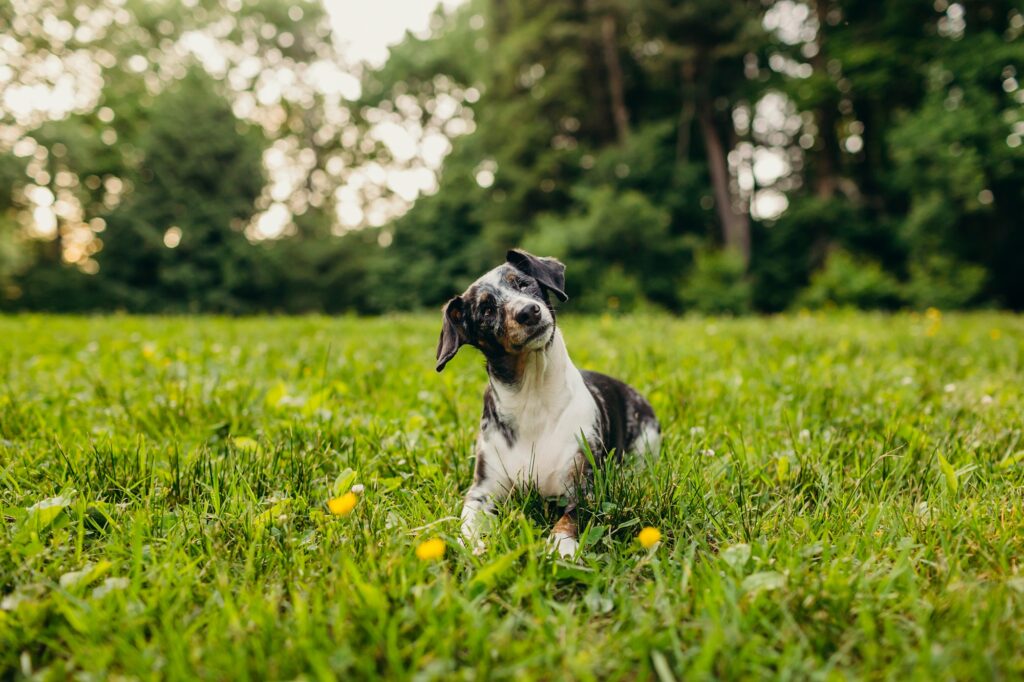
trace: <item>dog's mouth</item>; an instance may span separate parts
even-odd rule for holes
[[[549,334],[554,326],[553,322],[544,321],[527,328],[520,328],[509,334],[502,339],[501,343],[507,353],[514,354],[524,353],[540,349],[547,343]]]
[[[542,322],[532,331],[528,334],[526,341],[528,342],[533,340],[545,334],[549,331],[553,324],[546,322]]]
[[[553,327],[553,323],[547,322],[540,322],[537,326],[530,330],[522,341],[516,344],[521,349],[526,349],[531,346],[536,345],[535,342],[542,339],[546,342],[546,337],[548,333]]]

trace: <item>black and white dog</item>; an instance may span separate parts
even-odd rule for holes
[[[518,486],[534,485],[543,496],[565,496],[569,503],[551,536],[552,545],[563,557],[574,556],[578,547],[575,513],[577,491],[585,490],[591,473],[583,438],[598,464],[610,453],[658,453],[661,429],[650,404],[634,388],[602,374],[578,370],[570,359],[549,298],[550,294],[565,302],[564,265],[554,258],[539,258],[520,250],[509,250],[506,263],[491,270],[446,304],[437,352],[437,371],[441,371],[463,344],[474,346],[484,354],[489,378],[477,442],[474,482],[467,494],[462,513],[462,534],[477,552],[482,551],[481,526],[497,495],[506,495]]]

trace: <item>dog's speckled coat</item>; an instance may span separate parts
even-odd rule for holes
[[[548,297],[550,293],[564,302],[564,265],[552,258],[539,258],[518,250],[511,250],[506,263],[491,270],[446,304],[437,353],[437,368],[440,372],[463,344],[474,346],[485,355],[490,380],[484,394],[484,408],[477,440],[474,482],[467,494],[462,514],[462,534],[481,551],[482,521],[493,506],[495,495],[506,495],[518,486],[533,485],[545,496],[566,496],[570,502],[551,537],[554,548],[563,556],[573,556],[578,549],[573,511],[577,492],[587,486],[590,469],[582,447],[584,440],[599,464],[610,453],[659,452],[661,430],[650,404],[633,388],[604,374],[576,369],[570,358]]]

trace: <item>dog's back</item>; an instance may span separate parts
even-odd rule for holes
[[[660,445],[660,426],[650,403],[637,391],[623,382],[598,372],[580,370],[585,382],[598,407],[599,415],[599,430],[603,447],[593,454],[600,459],[613,450],[620,459],[623,453],[657,453]]]

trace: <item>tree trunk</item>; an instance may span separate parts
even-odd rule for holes
[[[602,19],[601,29],[603,50],[605,65],[608,73],[611,106],[618,140],[621,145],[627,141],[630,133],[628,111],[625,101],[622,66],[619,56],[616,35],[616,22],[614,16],[607,14]]]
[[[676,160],[688,160],[695,112],[695,90],[693,86],[696,74],[696,66],[692,60],[685,60],[680,67],[680,71],[683,83],[682,102],[678,127],[676,154]]]
[[[599,27],[594,18],[597,16],[593,0],[575,0],[581,28],[579,32],[584,60],[583,74],[588,101],[594,103],[592,110],[580,116],[583,126],[581,134],[589,134],[601,145],[612,142],[616,137],[615,125],[606,75],[602,42],[599,36]]]
[[[64,254],[64,243],[62,232],[62,219],[58,217],[56,221],[56,228],[54,236],[49,242],[43,250],[46,260],[58,265],[64,264],[63,256]]]
[[[722,227],[725,246],[735,250],[742,256],[744,264],[749,264],[751,252],[750,229],[748,216],[738,213],[734,207],[730,185],[727,157],[719,132],[715,124],[712,104],[707,97],[701,97],[697,104],[697,114],[704,142],[717,210]]]
[[[816,196],[827,200],[833,197],[838,186],[839,146],[837,131],[837,102],[835,96],[827,96],[818,106],[815,113],[815,118],[818,131],[814,184]],[[811,61],[814,70],[829,79],[827,66],[825,28],[827,24],[827,0],[816,0],[815,7],[818,28],[815,40],[817,51]]]

